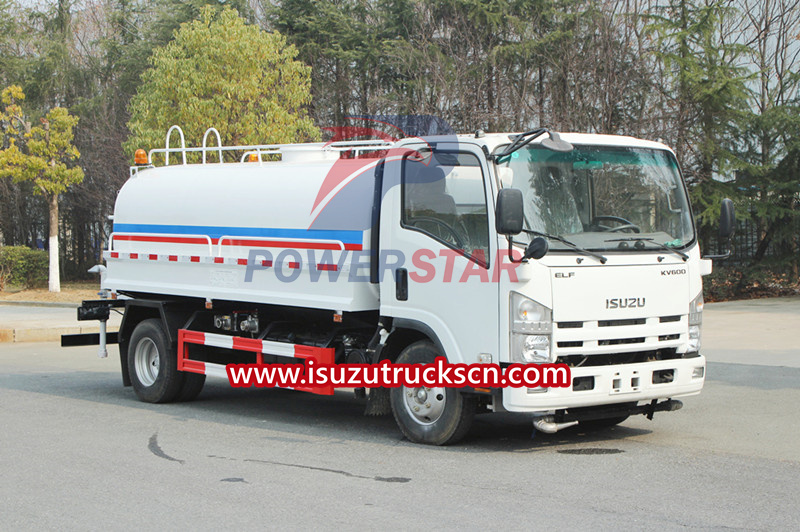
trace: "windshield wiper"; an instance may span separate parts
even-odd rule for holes
[[[672,252],[672,253],[676,254],[682,258],[685,263],[688,259],[690,257],[686,254],[680,251],[655,240],[654,238],[650,237],[627,237],[629,238],[609,239],[604,242],[647,242],[652,244],[658,247],[659,249]]]
[[[543,134],[548,133],[548,138],[542,141],[541,145],[550,150],[560,152],[571,152],[573,149],[573,145],[563,140],[558,133],[551,131],[546,128],[540,128],[527,131],[516,136],[510,145],[506,147],[499,153],[493,155],[494,160],[499,163],[503,162],[501,160],[522,148]]]
[[[558,241],[583,254],[591,256],[598,260],[603,264],[607,263],[607,258],[604,256],[580,247],[570,241],[559,236],[528,229],[522,229],[523,232],[530,235],[539,236],[552,240]]]

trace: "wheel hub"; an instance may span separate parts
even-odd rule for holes
[[[436,422],[441,416],[444,411],[446,403],[446,396],[444,388],[435,388],[419,387],[411,388],[403,387],[404,404],[409,414],[419,423],[423,425],[428,425]]]
[[[149,338],[142,338],[137,345],[134,357],[136,373],[139,380],[144,386],[150,386],[155,383],[159,373],[160,363],[160,357],[158,348],[153,340]]]

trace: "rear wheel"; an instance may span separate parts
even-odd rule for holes
[[[206,379],[206,375],[188,372],[184,372],[184,383],[176,399],[177,401],[182,402],[190,401],[196,398],[202,390]]]
[[[408,387],[403,386],[391,389],[390,396],[393,415],[402,433],[412,442],[436,445],[444,445],[457,442],[465,436],[471,427],[477,405],[475,396],[461,394],[458,389],[450,388]],[[424,340],[411,344],[400,353],[396,363],[401,364],[422,364],[433,363],[436,358],[443,355],[431,342]]]
[[[129,343],[127,360],[131,383],[137,396],[141,401],[153,403],[160,403],[173,401],[181,391],[185,383],[185,375],[177,370],[177,353],[169,348],[169,342],[160,320],[156,319],[149,319],[141,322],[135,327]]]

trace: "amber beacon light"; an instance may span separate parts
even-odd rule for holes
[[[148,165],[148,159],[146,151],[143,149],[136,149],[134,157],[134,161],[135,165]]]

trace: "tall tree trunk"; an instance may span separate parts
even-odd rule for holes
[[[48,283],[50,292],[60,292],[59,261],[58,231],[59,227],[59,217],[58,194],[51,194],[49,198],[49,279]]]

